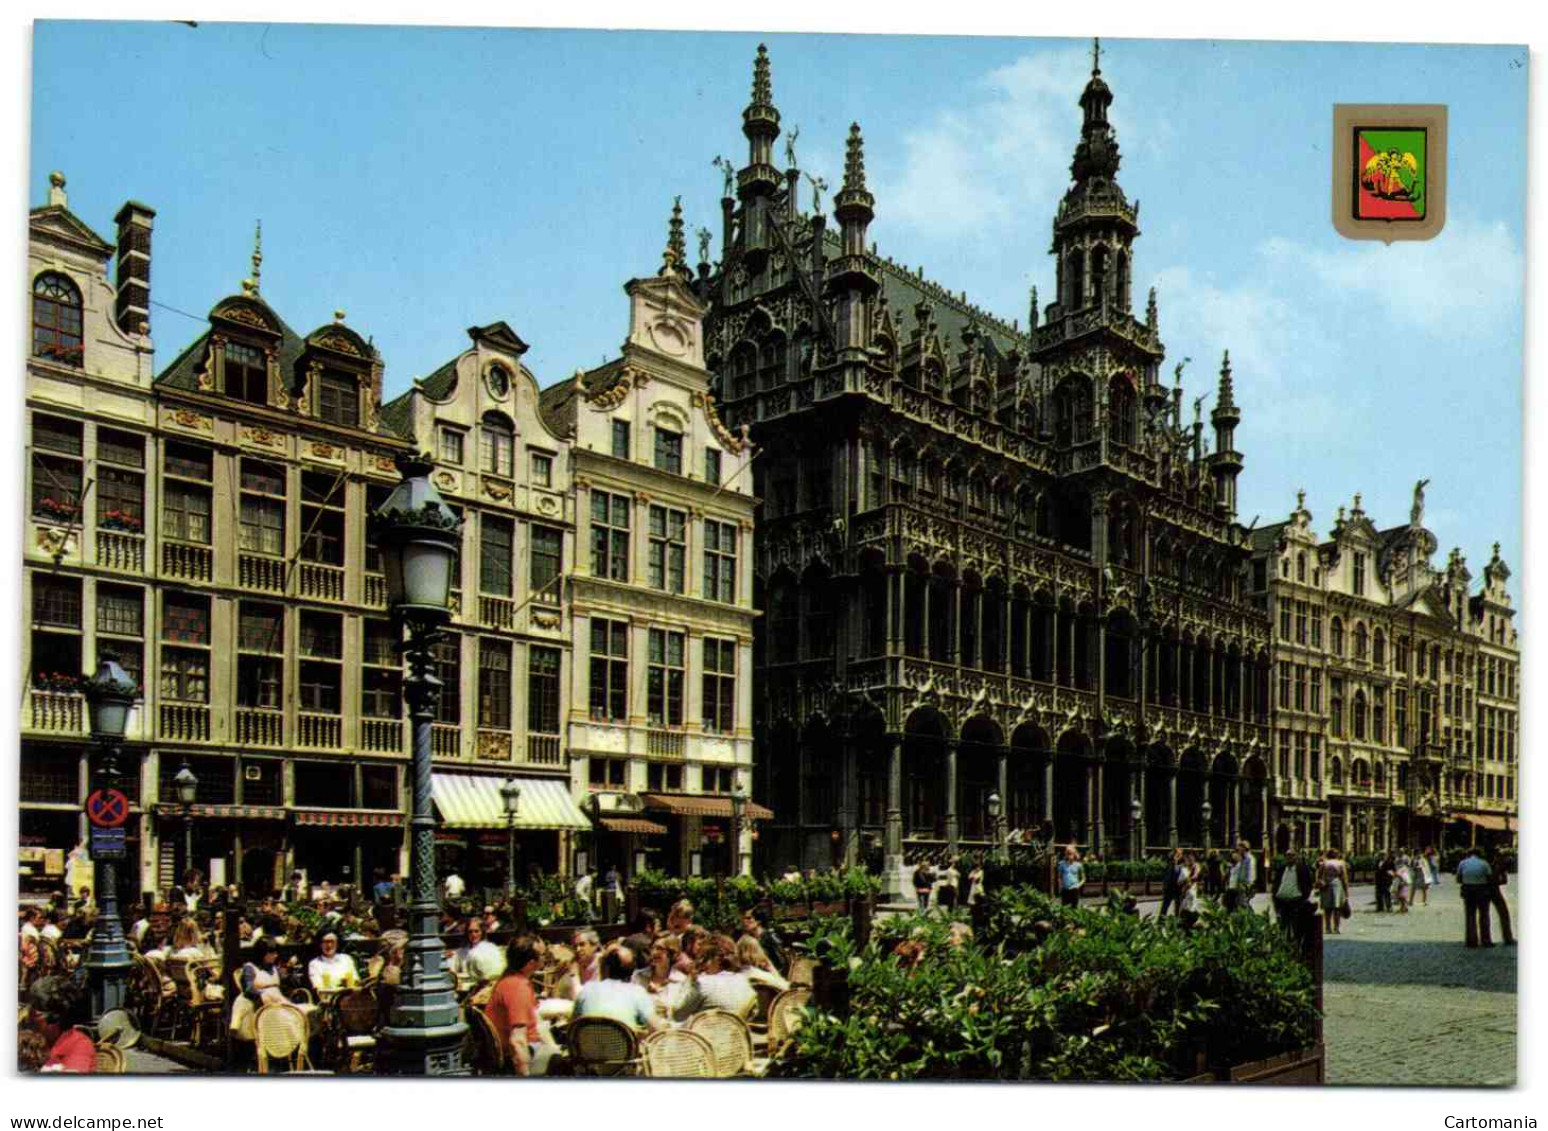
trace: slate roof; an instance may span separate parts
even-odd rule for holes
[[[207,329],[178,355],[153,382],[157,387],[194,391],[198,391],[197,371],[204,358],[206,346],[213,331]],[[216,303],[212,311],[231,299],[239,298],[258,303],[273,317],[280,328],[281,338],[278,350],[278,364],[283,378],[288,381],[305,347],[303,339],[258,294],[238,296],[231,296]]]
[[[1280,532],[1289,525],[1288,521],[1257,527],[1252,532],[1252,546],[1255,551],[1272,549],[1276,543]]]
[[[620,360],[616,359],[590,371],[577,373],[542,390],[539,395],[539,410],[548,429],[556,436],[562,437],[571,434],[576,426],[579,398],[581,393],[610,385],[615,377]]]

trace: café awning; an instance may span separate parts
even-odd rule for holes
[[[294,821],[297,826],[363,828],[402,828],[406,819],[402,813],[343,810],[294,810]]]
[[[647,809],[685,816],[701,816],[730,818],[733,814],[731,797],[724,795],[702,795],[663,793],[646,793],[641,795]],[[750,800],[745,805],[744,818],[748,820],[772,820],[775,814],[767,808]]]
[[[280,806],[195,804],[187,806],[177,803],[158,803],[155,808],[159,816],[219,818],[261,819],[284,820],[288,810]]]
[[[1478,828],[1493,831],[1510,831],[1509,818],[1503,815],[1493,814],[1471,814],[1466,813],[1458,815]]]
[[[503,829],[507,827],[507,817],[500,789],[505,779],[499,776],[444,773],[433,773],[432,794],[444,828]],[[517,777],[521,792],[515,828],[527,830],[569,830],[589,831],[593,826],[574,803],[567,780]]]
[[[648,835],[664,835],[669,831],[666,826],[639,817],[601,817],[601,825],[609,832]]]

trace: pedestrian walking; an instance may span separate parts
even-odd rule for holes
[[[1377,912],[1392,912],[1392,887],[1394,880],[1394,863],[1389,853],[1383,853],[1378,861],[1375,871],[1375,896]]]
[[[1195,870],[1184,867],[1180,878],[1179,921],[1184,931],[1191,931],[1200,917],[1201,905],[1199,894],[1200,882]]]
[[[1180,882],[1184,866],[1184,851],[1180,848],[1173,848],[1163,876],[1162,887],[1162,899],[1157,918],[1165,918],[1169,910],[1180,904],[1181,886]]]
[[[1414,883],[1413,892],[1416,898],[1413,902],[1417,905],[1427,906],[1429,890],[1435,880],[1430,870],[1430,863],[1427,857],[1419,852],[1414,852],[1411,857],[1411,865]]]
[[[928,910],[931,895],[935,882],[935,874],[927,859],[923,859],[916,865],[913,878],[913,883],[920,913]]]
[[[1475,846],[1470,849],[1458,866],[1456,872],[1464,903],[1465,919],[1465,945],[1469,948],[1492,947],[1490,912],[1493,871]]]
[[[1207,852],[1204,868],[1204,878],[1205,894],[1213,898],[1218,898],[1224,887],[1224,881],[1225,869],[1218,850],[1211,849]]]
[[[1058,864],[1058,885],[1061,900],[1066,907],[1078,907],[1085,879],[1085,870],[1075,845],[1073,843],[1065,847],[1063,859]]]
[[[1328,849],[1320,863],[1319,883],[1321,888],[1320,899],[1325,933],[1339,934],[1341,930],[1341,920],[1352,912],[1348,902],[1347,869],[1338,849]]]
[[[1285,854],[1285,861],[1276,880],[1273,899],[1279,922],[1296,943],[1304,948],[1310,912],[1309,900],[1314,891],[1315,879],[1311,866],[1300,859],[1296,851],[1292,849]]]
[[[1396,860],[1394,870],[1394,879],[1395,883],[1394,898],[1398,913],[1405,914],[1409,912],[1409,904],[1412,880],[1411,863],[1406,853],[1400,853]]]
[[[1517,945],[1513,934],[1510,912],[1504,896],[1504,889],[1509,880],[1509,855],[1502,852],[1496,852],[1492,861],[1491,876],[1489,891],[1489,902],[1500,919],[1500,931],[1504,945],[1511,946]],[[1488,913],[1486,909],[1484,916],[1486,927],[1488,923]]]

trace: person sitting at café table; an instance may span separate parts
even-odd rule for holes
[[[196,920],[186,916],[178,925],[173,934],[171,957],[179,959],[202,961],[216,956],[213,950],[206,942]]]
[[[493,971],[489,980],[497,979],[504,971],[501,949],[487,939],[484,921],[476,916],[467,921],[464,932],[465,941],[463,946],[449,953],[449,963],[451,970],[460,978],[477,980],[471,967],[476,961],[482,971]]]
[[[775,970],[782,971],[787,967],[786,957],[784,951],[785,944],[772,925],[770,913],[767,907],[760,907],[744,910],[742,914],[742,923],[744,934],[750,936],[758,942],[762,950]]]
[[[737,956],[743,971],[750,983],[770,985],[781,991],[788,989],[790,984],[774,967],[757,939],[749,935],[743,935],[736,943]]]
[[[675,968],[686,976],[693,970],[697,949],[701,942],[708,937],[708,932],[701,928],[690,926],[676,937],[678,953],[674,964]]]
[[[254,1019],[260,1006],[287,1001],[281,988],[285,973],[279,959],[279,945],[271,939],[262,941],[255,950],[254,959],[243,965],[240,972],[242,993],[233,1003],[230,1029],[238,1039],[250,1041],[255,1039]]]
[[[540,1023],[536,995],[531,980],[543,960],[541,944],[537,938],[529,934],[521,934],[512,938],[506,949],[506,973],[496,985],[484,1012],[497,1035],[506,1042],[516,1076],[545,1075],[548,1062],[557,1048]]]
[[[669,910],[665,928],[668,933],[680,935],[693,926],[693,921],[695,909],[692,903],[686,899],[680,899]]]
[[[658,1015],[655,1003],[648,992],[632,980],[636,969],[634,954],[628,947],[611,947],[602,955],[599,976],[582,987],[576,1000],[573,1017],[607,1017],[639,1029],[653,1030],[666,1026],[666,1021]]]
[[[29,1017],[33,1027],[42,1034],[49,1047],[42,1072],[94,1073],[96,1069],[96,1049],[92,1037],[81,1028],[89,1020],[85,989],[64,975],[49,975],[38,980],[31,988],[28,995]]]
[[[600,942],[596,932],[588,929],[575,931],[571,943],[574,953],[574,962],[555,990],[555,996],[573,1001],[577,999],[583,986],[596,979],[599,974]]]
[[[742,971],[734,943],[727,936],[717,935],[706,938],[698,948],[693,970],[688,973],[672,1011],[674,1018],[680,1020],[707,1009],[721,1009],[740,1015],[756,997],[750,981]]]
[[[678,947],[669,935],[656,940],[647,951],[648,964],[636,970],[633,976],[634,983],[643,989],[657,1002],[658,1010],[667,1012],[674,996],[687,977],[683,972],[675,968]]]
[[[339,936],[336,931],[329,929],[319,939],[320,954],[308,964],[308,978],[314,989],[320,992],[328,993],[347,988],[353,988],[359,984],[359,977],[353,958],[339,949]]]

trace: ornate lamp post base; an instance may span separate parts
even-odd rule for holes
[[[417,1028],[401,1028],[389,1027],[382,1032],[385,1047],[383,1056],[378,1061],[380,1075],[411,1077],[430,1076],[470,1076],[470,1067],[463,1062],[463,1041],[467,1034],[467,1026],[459,1020],[455,1024]]]

